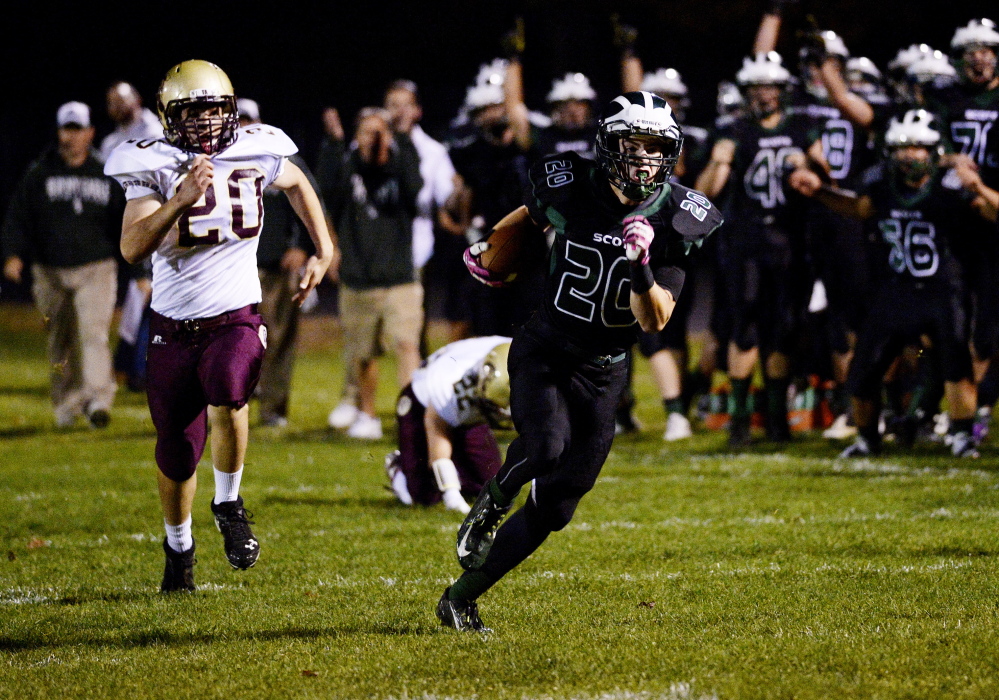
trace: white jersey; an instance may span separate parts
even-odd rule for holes
[[[162,138],[163,130],[159,118],[148,109],[144,107],[140,113],[140,118],[125,126],[117,128],[103,139],[100,146],[101,159],[105,161],[110,157],[110,153],[120,144],[130,139],[141,140]]]
[[[450,427],[470,426],[486,422],[486,417],[482,415],[477,402],[473,400],[482,362],[491,350],[501,344],[511,342],[511,338],[500,336],[484,336],[457,341],[443,347],[431,355],[424,364],[413,373],[411,383],[413,393],[423,406],[433,408]]]
[[[264,215],[262,195],[264,189],[280,176],[287,157],[297,152],[297,146],[278,128],[255,124],[238,130],[234,143],[211,158],[215,170],[212,184],[198,202],[183,214],[152,256],[153,271],[151,308],[156,312],[175,320],[211,317],[261,301],[261,290],[257,270],[256,252]],[[127,200],[152,195],[164,201],[175,195],[196,154],[175,147],[164,140],[126,141],[114,150],[105,167],[105,174],[115,177],[124,189]]]

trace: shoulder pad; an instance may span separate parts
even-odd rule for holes
[[[674,230],[688,243],[700,246],[705,238],[723,223],[722,213],[701,192],[679,185],[672,185],[671,199],[672,211],[670,222]]]
[[[263,124],[252,124],[238,130],[235,142],[219,154],[218,158],[245,158],[266,155],[278,157],[288,157],[298,152],[298,148],[292,140],[279,128]]]
[[[542,210],[553,207],[557,210],[566,205],[572,200],[577,188],[589,181],[591,170],[596,164],[572,151],[557,153],[540,158],[530,167],[529,176],[533,191],[533,196]]]
[[[104,166],[104,175],[113,176],[141,172],[153,172],[166,167],[174,167],[187,161],[193,156],[162,139],[150,140],[140,140],[130,139],[118,145],[110,154]]]

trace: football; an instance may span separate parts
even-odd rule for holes
[[[497,224],[486,240],[490,245],[479,257],[480,264],[498,278],[510,283],[523,268],[523,261],[525,237],[525,227],[511,222],[512,215],[506,217]]]

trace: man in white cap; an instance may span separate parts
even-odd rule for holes
[[[30,263],[34,298],[48,328],[48,357],[52,374],[52,397],[57,427],[69,427],[83,414],[94,428],[107,426],[116,387],[112,369],[108,335],[117,292],[117,268],[115,257],[124,202],[121,189],[103,174],[103,167],[91,147],[94,135],[87,104],[70,101],[57,109],[57,144],[47,149],[27,170],[11,200],[0,234],[4,277],[18,284],[22,281],[26,264]]]

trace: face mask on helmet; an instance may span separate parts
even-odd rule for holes
[[[682,134],[672,115],[669,106],[663,98],[648,92],[638,91],[619,96],[608,106],[599,124],[596,146],[599,161],[610,182],[629,200],[640,201],[647,198],[668,181],[678,160],[682,147]]]
[[[790,72],[783,66],[781,56],[774,51],[764,54],[758,54],[753,58],[744,58],[742,69],[736,74],[737,82],[746,95],[746,108],[756,119],[764,119],[776,113],[782,108],[787,97],[787,90],[791,80]]]
[[[510,388],[507,361],[510,347],[510,343],[502,343],[491,350],[483,360],[479,373],[477,388],[480,409],[491,427],[499,429],[509,429],[512,425],[509,406],[510,400]]]
[[[933,115],[925,110],[910,110],[900,119],[892,118],[885,136],[885,142],[892,174],[897,183],[910,187],[920,187],[927,175],[931,175],[936,171],[940,146],[940,132],[934,128]]]
[[[192,60],[181,63],[169,70],[160,87],[157,97],[157,105],[166,138],[174,145],[188,151],[213,155],[227,148],[235,139],[239,125],[236,99],[227,75],[217,66],[205,61]]]

